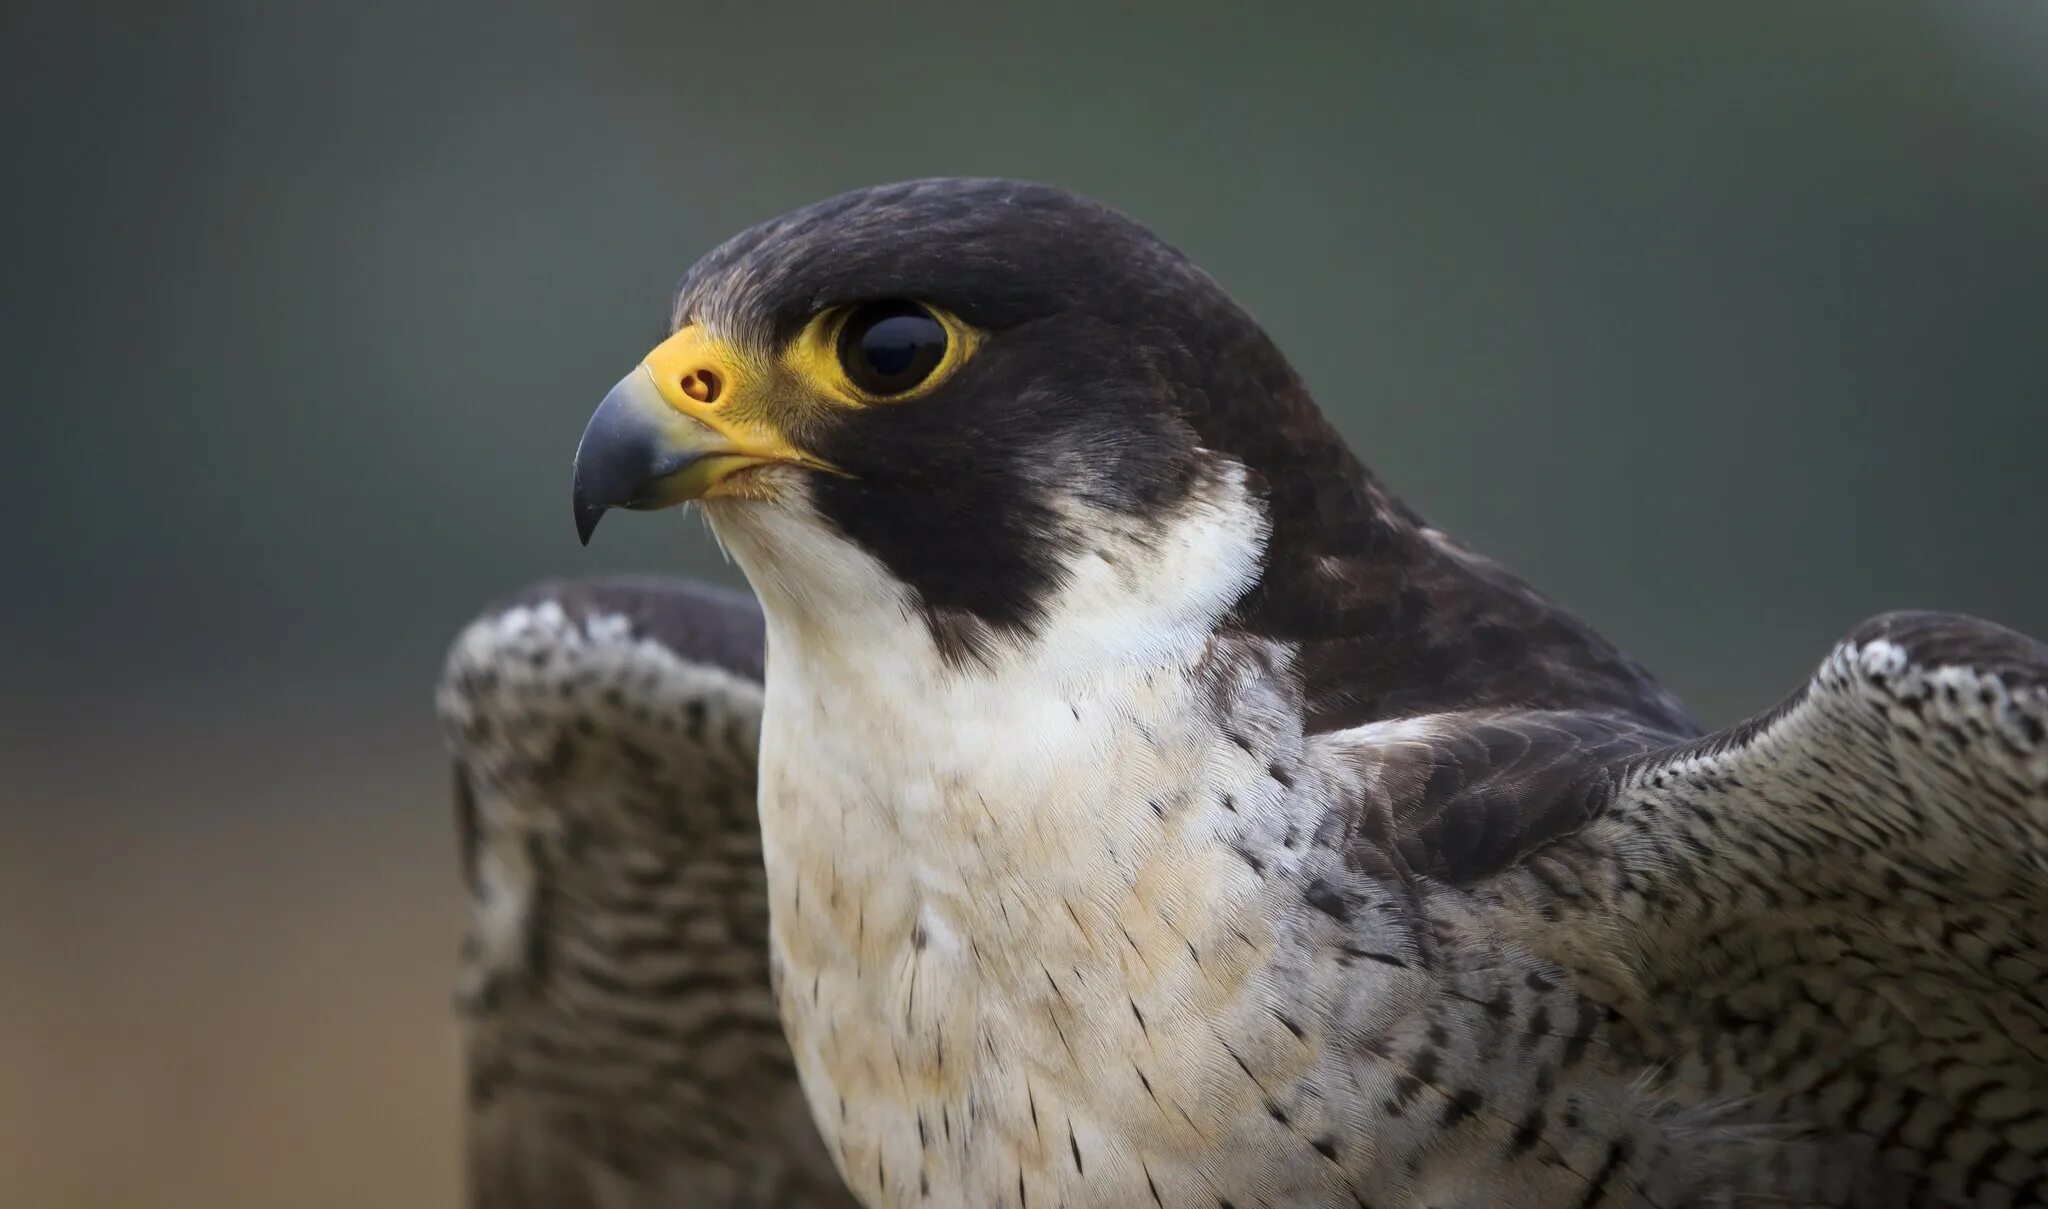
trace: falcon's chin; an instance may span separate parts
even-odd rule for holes
[[[897,575],[852,540],[816,508],[810,483],[785,476],[769,505],[724,497],[703,500],[704,513],[720,546],[741,569],[768,614],[794,625],[831,627],[834,618],[864,615],[881,608],[905,617],[914,612],[909,591]]]

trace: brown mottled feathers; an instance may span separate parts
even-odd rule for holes
[[[1653,748],[1596,714],[1446,721],[1442,736],[1399,758],[1415,768],[1397,845],[1406,861],[1429,876],[1467,887],[1479,926],[1554,962],[1612,1021],[1599,1043],[1653,1073],[1653,1088],[1677,1102],[1726,1104],[1732,1118],[1778,1129],[1776,1190],[1801,1187],[1814,1153],[1790,1145],[1801,1135],[1831,1148],[1835,1167],[1890,1172],[1890,1190],[1911,1205],[1983,1206],[2048,1204],[2048,776],[2048,647],[1988,623],[1953,615],[1898,612],[1859,625],[1797,693],[1769,713],[1716,735]],[[1881,1195],[1870,1188],[1841,1199],[1813,1186],[1813,1203],[1863,1205]]]
[[[1454,885],[1466,885],[1483,878],[1585,825],[1606,806],[1622,767],[1629,760],[1670,746],[1676,736],[1646,728],[1640,721],[1603,714],[1558,710],[1550,711],[1477,711],[1444,717],[1424,742],[1376,747],[1377,775],[1393,808],[1393,832],[1401,857],[1414,872]]]
[[[456,818],[473,909],[460,986],[469,1076],[469,1187],[476,1209],[770,1209],[782,1206],[845,1209],[850,1203],[811,1127],[776,1016],[766,960],[766,897],[754,805],[763,646],[760,613],[747,597],[689,583],[645,579],[545,584],[484,613],[454,645],[438,699],[456,765]]]
[[[538,584],[504,601],[494,611],[554,603],[574,620],[602,616],[625,618],[636,635],[658,642],[680,660],[705,664],[756,682],[761,678],[765,653],[763,623],[758,605],[746,594],[680,578],[652,576],[616,576],[592,580],[558,580]]]

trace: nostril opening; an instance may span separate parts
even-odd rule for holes
[[[715,371],[708,369],[700,369],[685,374],[680,381],[680,387],[684,394],[695,401],[708,404],[716,401],[722,392],[722,381]]]

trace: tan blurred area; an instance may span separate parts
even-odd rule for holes
[[[327,1206],[452,1206],[458,1204],[458,1069],[449,975],[462,915],[445,802],[432,798],[433,775],[416,753],[382,752],[358,766],[307,767],[308,751],[275,748],[256,759],[205,768],[156,752],[132,785],[110,785],[107,800],[51,800],[32,829],[11,809],[0,820],[0,1206],[28,1209],[320,1209]]]

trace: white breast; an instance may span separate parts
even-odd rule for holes
[[[1144,1204],[1148,1186],[1200,1188],[1197,1164],[1258,1112],[1258,1095],[1223,1039],[1254,1048],[1296,1045],[1266,1011],[1272,884],[1235,850],[1246,828],[1276,829],[1290,797],[1220,723],[1249,704],[1219,690],[1214,625],[1254,574],[1263,530],[1231,482],[1222,500],[1195,508],[1167,530],[1110,542],[1077,561],[1052,613],[1030,640],[999,652],[986,668],[947,666],[902,588],[872,559],[800,515],[767,508],[715,519],[760,592],[770,620],[761,812],[783,1016],[814,1113],[849,1182],[870,1203],[979,1203],[1040,1193],[1043,1203]],[[1262,1052],[1262,1071],[1315,1061]]]

